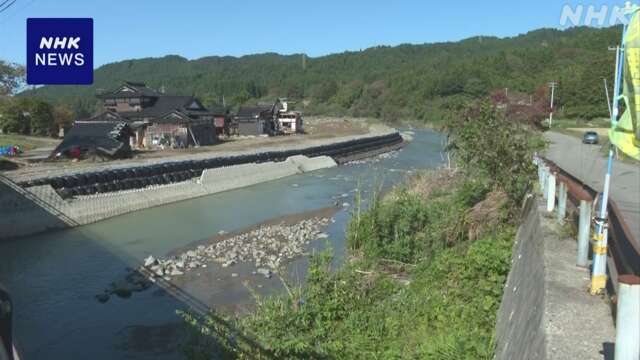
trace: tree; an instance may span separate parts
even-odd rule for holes
[[[3,105],[2,116],[0,119],[0,127],[4,133],[30,134],[30,122],[28,117],[30,114],[26,105],[26,101],[23,99],[10,99]]]
[[[21,97],[19,98],[10,98],[3,107],[3,115],[0,119],[0,126],[5,133],[16,133],[26,135],[51,136],[55,130],[55,126],[52,106],[48,103],[38,99]]]
[[[54,123],[57,129],[58,130],[62,128],[66,128],[72,125],[74,120],[73,113],[66,105],[56,105],[53,109],[53,113]]]
[[[31,99],[30,103],[26,107],[29,113],[30,129],[30,134],[38,136],[50,136],[54,134],[56,125],[55,127],[53,112],[53,107],[48,103],[44,101],[35,99]]]
[[[23,67],[19,65],[6,62],[7,61],[0,60],[0,96],[5,96],[13,94],[22,84],[24,77],[25,72]]]

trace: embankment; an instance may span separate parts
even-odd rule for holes
[[[505,286],[497,319],[495,359],[591,359],[614,358],[612,353],[615,331],[610,306],[602,297],[588,295],[587,290],[590,284],[589,270],[576,266],[577,243],[574,239],[562,234],[554,214],[546,213],[546,202],[530,196],[526,203],[523,217],[512,253],[512,267]]]
[[[525,204],[521,224],[518,230],[512,256],[512,266],[504,287],[504,291],[496,325],[496,346],[495,359],[545,359],[545,334],[543,326],[544,301],[545,293],[544,254],[544,240],[542,236],[540,217],[535,197],[529,197]]]
[[[398,132],[389,134],[369,137],[294,150],[286,150],[261,153],[159,164],[133,168],[121,168],[116,170],[43,178],[22,183],[21,188],[7,179],[1,179],[6,186],[2,189],[4,194],[3,221],[8,230],[0,233],[0,239],[31,235],[43,231],[91,223],[135,211],[252,185],[310,171],[337,165],[333,158],[347,157],[382,149],[394,149],[403,141]],[[43,210],[53,218],[61,218],[67,221],[53,221],[33,226],[41,218],[35,214]]]

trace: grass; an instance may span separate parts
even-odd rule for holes
[[[0,146],[18,146],[27,151],[35,149],[41,147],[50,147],[54,143],[55,139],[47,138],[41,138],[29,136],[10,134],[0,134]]]
[[[356,208],[348,233],[348,241],[353,259],[339,269],[331,269],[331,254],[326,252],[312,257],[308,278],[304,287],[290,289],[286,296],[257,299],[258,307],[254,313],[241,319],[231,319],[213,313],[204,318],[197,318],[185,313],[185,318],[197,334],[186,346],[187,357],[194,359],[224,358],[255,359],[266,358],[289,359],[491,359],[493,355],[493,333],[504,282],[509,271],[514,227],[507,222],[507,211],[494,211],[487,216],[499,219],[500,226],[491,226],[476,242],[468,239],[469,215],[483,202],[490,189],[484,181],[456,181],[451,187],[440,187],[423,197],[424,189],[417,190],[416,182],[397,190],[384,199],[376,199],[374,205],[359,216]]]
[[[555,130],[561,129],[582,128],[606,128],[610,127],[610,119],[606,118],[597,118],[589,121],[578,119],[553,119],[552,129]]]

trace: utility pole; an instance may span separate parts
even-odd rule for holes
[[[607,79],[603,77],[605,92],[607,103],[608,108],[610,117],[611,119],[612,113],[611,101],[610,98],[608,88]]]
[[[593,255],[591,285],[590,293],[594,295],[601,293],[606,286],[607,278],[608,229],[607,226],[607,215],[611,175],[614,157],[614,144],[609,144],[607,171],[605,175],[603,190],[599,206],[598,214],[595,220],[595,232],[593,240]],[[622,33],[621,45],[616,47],[615,78],[613,92],[611,122],[613,124],[617,123],[619,111],[619,101],[624,73],[625,51],[624,44],[628,25],[624,25]]]
[[[549,87],[551,87],[551,92],[550,109],[549,124],[549,128],[553,127],[552,126],[553,117],[554,103],[555,88],[557,85],[557,83],[553,81],[549,83]]]

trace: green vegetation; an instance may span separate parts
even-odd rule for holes
[[[298,107],[308,113],[381,118],[386,121],[411,120],[434,123],[443,120],[447,114],[468,101],[508,89],[509,96],[522,107],[526,103],[540,113],[549,113],[547,81],[559,81],[555,102],[559,117],[589,119],[609,116],[601,80],[606,77],[611,85],[614,53],[606,51],[607,47],[618,42],[621,29],[617,27],[599,29],[579,27],[566,30],[541,29],[510,38],[476,37],[453,43],[383,46],[308,59],[302,54],[289,55],[265,54],[244,56],[239,58],[214,56],[191,60],[174,55],[164,57],[122,61],[102,66],[95,71],[95,83],[91,86],[46,86],[25,92],[56,104],[65,104],[79,119],[98,109],[95,93],[117,87],[122,80],[144,81],[156,89],[164,87],[168,93],[196,94],[208,105],[221,104],[224,95],[226,104],[234,106],[282,97],[299,100]]]
[[[54,145],[55,140],[53,139],[50,140],[20,135],[12,135],[0,134],[0,146],[17,146],[24,150],[30,150],[35,149],[41,147],[50,147]]]
[[[73,120],[73,113],[63,105],[53,106],[49,103],[40,99],[31,97],[19,97],[15,98],[0,99],[0,129],[5,133],[39,136],[49,136],[56,135],[59,128],[70,125]]]
[[[504,112],[487,100],[463,110],[458,123],[450,127],[451,148],[460,167],[455,170],[440,170],[419,175],[385,196],[375,196],[366,212],[357,205],[346,236],[351,258],[341,268],[331,269],[331,254],[325,252],[313,257],[305,287],[288,288],[285,296],[258,298],[255,312],[239,319],[231,319],[215,312],[204,317],[182,314],[195,333],[185,347],[188,357],[194,359],[226,358],[231,359],[417,359],[492,359],[494,349],[493,338],[496,315],[501,299],[503,286],[510,267],[511,249],[518,217],[514,215],[524,192],[531,186],[533,171],[529,168],[532,152],[541,143],[524,126],[506,120]],[[482,155],[480,147],[494,145]],[[503,178],[510,170],[509,181]]]
[[[556,129],[586,128],[588,127],[599,128],[610,128],[611,126],[609,118],[595,118],[589,121],[586,121],[582,119],[553,119],[553,128]]]

